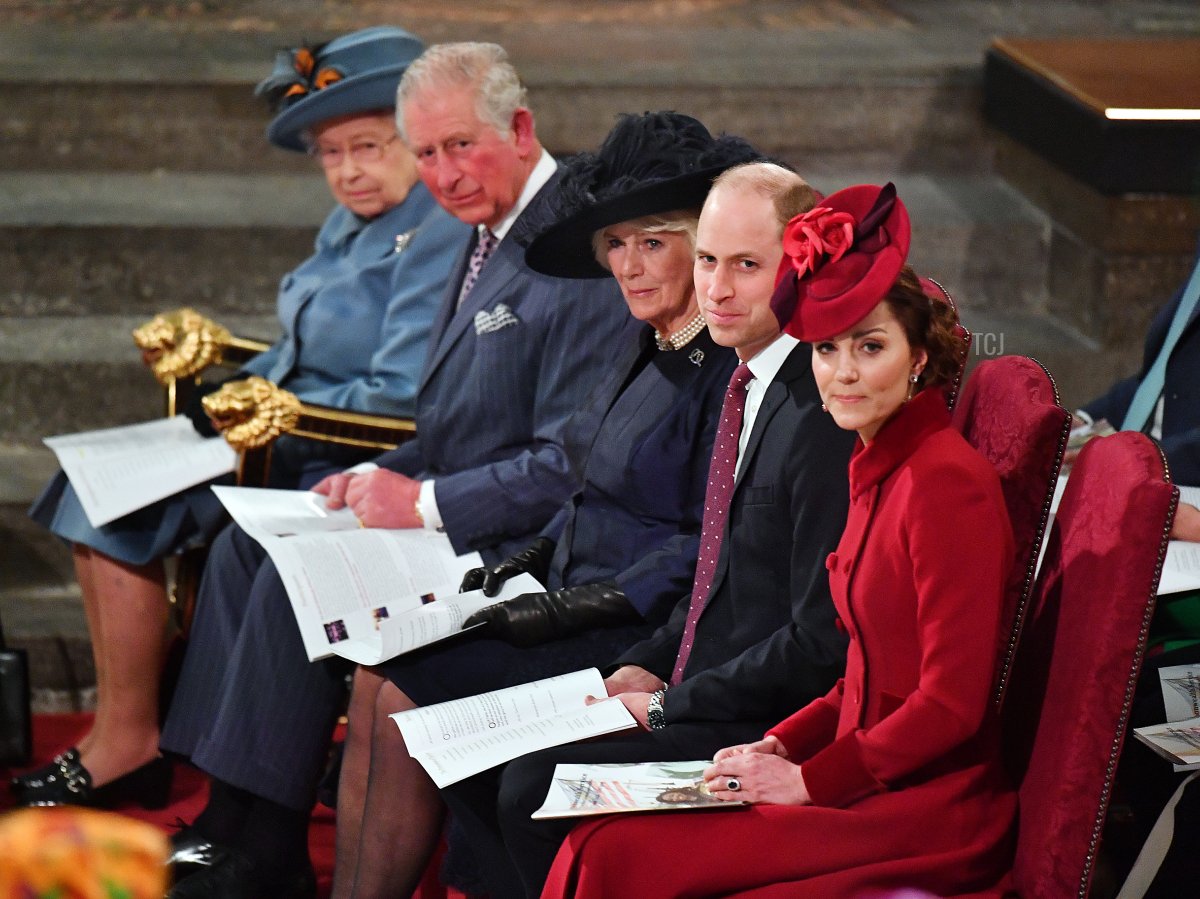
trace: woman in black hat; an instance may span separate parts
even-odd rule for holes
[[[261,376],[296,394],[302,401],[379,414],[410,416],[434,313],[452,264],[468,236],[468,229],[443,211],[418,179],[414,159],[396,135],[394,119],[395,91],[404,69],[424,50],[420,40],[398,28],[380,26],[346,35],[321,46],[280,52],[273,74],[258,87],[278,111],[266,132],[271,143],[285,149],[308,152],[319,162],[336,205],[318,234],[314,254],[281,280],[277,305],[283,337],[234,377]],[[97,528],[90,524],[72,488],[60,472],[31,510],[33,517],[71,544],[92,638],[97,677],[97,713],[91,733],[48,766],[13,780],[13,788],[23,804],[112,804],[131,800],[155,807],[166,802],[171,766],[159,753],[158,682],[163,663],[167,617],[162,559],[213,534],[225,515],[205,484]],[[346,458],[343,448],[321,447],[284,436],[273,445],[272,487],[304,486],[359,459]],[[197,401],[191,416],[201,433],[214,434]]]
[[[487,627],[453,645],[403,657],[357,674],[339,794],[336,896],[406,895],[414,888],[440,834],[444,811],[434,784],[410,756],[389,713],[472,695],[609,661],[625,647],[650,634],[690,585],[697,555],[709,457],[725,388],[737,359],[710,339],[697,307],[692,276],[697,215],[713,178],[728,167],[761,158],[746,142],[730,137],[713,138],[697,120],[671,112],[622,117],[598,152],[573,158],[538,219],[525,258],[533,269],[560,277],[592,277],[607,270],[617,279],[634,318],[627,346],[614,348],[613,372],[578,415],[603,419],[586,459],[583,487],[529,548],[494,568],[469,571],[463,586],[495,595],[503,581],[520,572],[532,573],[546,588],[491,607],[467,620]]]

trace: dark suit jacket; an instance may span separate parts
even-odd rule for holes
[[[653,329],[639,323],[626,355],[614,365],[609,379],[598,388],[593,403],[574,419],[597,435],[587,456],[583,487],[568,502],[543,533],[557,541],[547,585],[550,589],[613,580],[647,621],[664,622],[680,595],[690,588],[697,557],[709,461],[726,387],[737,360],[732,350],[715,345],[706,329],[679,351],[663,352],[655,349]],[[603,419],[597,432],[589,418]]]
[[[786,716],[829,689],[845,667],[846,638],[835,628],[835,615],[828,588],[824,559],[835,547],[844,526],[848,504],[847,466],[854,435],[838,428],[822,409],[811,370],[811,348],[803,342],[793,350],[766,392],[751,434],[737,481],[710,598],[700,618],[682,683],[669,689],[664,705],[667,721],[771,721],[773,716]],[[666,625],[624,654],[617,663],[638,665],[667,680],[670,676],[681,641],[690,598],[683,597]]]
[[[1169,358],[1165,375],[1163,416],[1161,445],[1167,457],[1173,479],[1180,484],[1200,485],[1200,389],[1196,389],[1200,381],[1200,304],[1191,315]],[[1120,427],[1138,386],[1158,356],[1186,287],[1186,282],[1171,302],[1156,315],[1147,333],[1142,369],[1137,375],[1118,382],[1105,394],[1083,407],[1094,419],[1105,418],[1116,428]],[[1195,264],[1200,267],[1200,252]]]
[[[629,314],[614,279],[564,280],[535,273],[524,264],[524,251],[509,232],[493,252],[461,308],[454,308],[471,249],[465,251],[450,281],[432,332],[430,350],[417,397],[417,438],[375,460],[383,467],[420,479],[434,478],[438,506],[447,533],[457,553],[478,550],[492,563],[526,547],[578,486],[579,476],[564,444],[564,425],[606,370]]]

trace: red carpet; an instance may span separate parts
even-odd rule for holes
[[[205,775],[188,765],[177,762],[169,805],[161,811],[149,811],[136,807],[118,809],[121,813],[160,826],[165,832],[172,833],[178,819],[191,822],[207,802],[207,781]],[[42,764],[83,736],[90,724],[91,714],[35,715],[34,728],[34,764]],[[309,832],[310,853],[318,876],[319,894],[323,899],[329,896],[334,860],[334,816],[331,810],[318,805]],[[11,772],[0,768],[6,786],[0,790],[0,810],[10,807],[13,801],[6,785]]]

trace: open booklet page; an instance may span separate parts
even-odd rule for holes
[[[421,764],[439,789],[527,753],[638,726],[635,719],[618,699],[608,699],[588,705],[586,697],[606,697],[604,682],[597,669],[592,668],[448,702],[391,715],[403,735],[410,755]]]
[[[713,762],[700,760],[665,762],[595,764],[557,764],[545,802],[531,817],[535,819],[579,816],[640,811],[678,810],[696,808],[729,808],[747,805],[741,801],[723,801],[710,794],[704,784],[703,773]]]
[[[347,639],[330,647],[335,654],[364,665],[374,665],[413,650],[463,633],[462,623],[476,611],[526,593],[543,591],[544,587],[530,574],[524,573],[506,581],[497,596],[487,598],[480,589],[452,595],[439,595],[436,602],[427,602],[416,608],[392,614],[385,608],[386,616],[372,615],[371,628],[353,627]]]
[[[121,427],[45,438],[43,442],[51,449],[78,496],[86,516],[93,527],[99,527],[160,500],[233,471],[238,456],[222,437],[205,438],[196,432],[188,418],[176,416]]]
[[[352,639],[372,641],[380,621],[418,608],[437,599],[455,597],[465,571],[482,563],[477,552],[457,556],[445,534],[421,530],[361,529],[350,510],[327,511],[323,496],[307,491],[216,486],[212,488],[236,523],[261,544],[276,566],[286,590],[310,660],[328,657],[335,645]]]
[[[1135,737],[1172,763],[1175,771],[1193,770],[1200,769],[1200,717],[1134,729]]]
[[[1162,692],[1167,721],[1171,722],[1200,717],[1200,664],[1177,665],[1159,668],[1160,687]]]
[[[1200,589],[1200,543],[1170,540],[1164,560],[1157,595],[1166,595]],[[1051,507],[1051,513],[1047,523],[1047,535],[1052,524],[1067,481],[1067,476],[1059,476]],[[1181,502],[1200,507],[1200,486],[1179,486]],[[1044,541],[1042,548],[1043,554],[1048,541]]]

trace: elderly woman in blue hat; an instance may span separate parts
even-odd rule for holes
[[[280,52],[273,73],[257,87],[278,111],[266,134],[273,145],[314,156],[337,203],[320,230],[313,255],[281,280],[277,308],[283,336],[236,376],[262,376],[295,393],[302,401],[359,411],[411,416],[431,325],[450,267],[468,236],[468,229],[441,210],[418,178],[414,159],[395,134],[395,92],[404,69],[424,50],[421,41],[399,28],[379,27],[352,33],[320,46]],[[163,663],[167,616],[162,559],[213,532],[221,519],[219,506],[205,484],[96,529],[89,524],[74,492],[60,472],[31,510],[33,517],[71,544],[92,638],[98,689],[97,713],[91,733],[49,765],[14,780],[12,786],[24,804],[115,804],[132,800],[153,807],[165,804],[172,770],[158,750],[158,682]],[[303,487],[357,459],[284,436],[273,451],[272,486]],[[204,432],[210,423],[197,411],[196,428]]]

